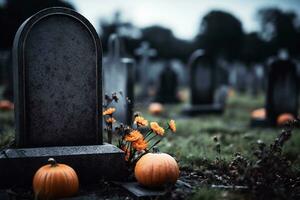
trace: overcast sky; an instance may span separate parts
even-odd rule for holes
[[[144,27],[152,25],[161,25],[170,28],[177,37],[184,39],[190,39],[194,37],[198,31],[200,21],[203,16],[213,9],[218,9],[230,12],[242,21],[244,30],[247,32],[257,30],[259,29],[258,19],[255,16],[256,11],[260,8],[274,6],[282,8],[284,10],[294,10],[300,17],[300,0],[66,0],[74,5],[77,10],[91,21],[95,28],[99,28],[100,19],[105,19],[109,20],[117,9],[122,12],[123,19],[131,22],[138,27]]]

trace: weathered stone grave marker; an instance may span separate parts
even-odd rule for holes
[[[149,59],[152,57],[156,56],[156,52],[157,53],[155,49],[151,49],[149,43],[144,41],[144,42],[141,43],[141,45],[135,52],[136,55],[141,57],[138,68],[137,69],[138,73],[138,77],[141,87],[141,92],[139,96],[142,98],[144,98],[148,96],[148,92],[149,80],[148,76],[149,66]]]
[[[248,71],[246,67],[247,66],[245,66],[241,64],[239,65],[237,65],[235,69],[236,69],[236,80],[235,87],[237,91],[242,92],[242,93],[247,91],[248,77]]]
[[[280,59],[280,58],[272,61],[269,66],[268,73],[266,100],[265,108],[266,108],[266,120],[261,120],[251,119],[251,126],[275,126],[276,124],[277,117],[281,114],[285,113],[289,113],[296,117],[298,116],[298,110],[299,80],[297,74],[297,69],[295,64],[292,60],[288,59]]]
[[[283,113],[292,113],[296,118],[298,111],[298,92],[299,88],[298,86],[299,82],[297,77],[296,66],[294,63],[289,60],[280,60],[275,62],[271,66],[271,70],[269,76],[269,81],[267,95],[267,106],[266,104],[267,111],[267,115],[271,122],[275,122],[278,116]]]
[[[222,113],[224,108],[224,104],[215,101],[216,83],[216,68],[214,64],[213,59],[206,54],[205,54],[203,50],[196,50],[192,55],[189,61],[190,75],[191,104],[183,111],[185,114],[192,115],[211,113]]]
[[[116,108],[115,118],[121,123],[130,125],[132,120],[133,115],[134,93],[134,71],[135,63],[133,59],[123,57],[121,50],[122,48],[122,44],[120,40],[116,34],[112,34],[109,39],[109,43],[108,56],[105,58],[103,63],[104,67],[104,90],[105,94],[111,95],[112,93],[116,92],[120,100],[117,102],[112,102],[111,106]]]
[[[84,17],[72,10],[64,8],[50,8],[41,11],[26,20],[19,29],[15,37],[13,51],[16,133],[16,147],[4,150],[0,155],[0,186],[5,187],[19,185],[31,185],[33,175],[38,168],[45,164],[49,157],[55,157],[58,162],[65,163],[73,167],[78,174],[81,183],[89,183],[98,182],[101,178],[112,179],[120,179],[125,168],[123,152],[113,145],[107,144],[102,144],[102,65],[102,53],[100,41],[94,28]]]
[[[161,73],[158,80],[159,84],[158,87],[158,91],[156,95],[155,101],[163,103],[175,103],[179,101],[177,96],[178,82],[178,77],[175,71],[173,70],[170,62],[168,62],[164,69]]]

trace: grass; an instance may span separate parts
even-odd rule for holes
[[[181,166],[186,166],[196,168],[201,168],[201,162],[205,159],[212,160],[216,158],[215,144],[212,139],[215,135],[220,139],[221,147],[221,155],[226,160],[230,159],[234,153],[238,152],[247,157],[251,157],[252,153],[251,149],[258,140],[262,141],[268,144],[271,143],[280,132],[279,128],[249,128],[250,118],[250,114],[252,110],[264,106],[264,100],[262,95],[257,98],[255,98],[245,95],[236,95],[230,98],[227,106],[226,111],[223,115],[203,115],[198,117],[188,118],[183,118],[173,112],[181,109],[182,105],[170,106],[170,105],[165,108],[167,111],[171,110],[168,116],[160,117],[155,117],[148,115],[144,107],[140,109],[147,114],[143,115],[150,120],[156,120],[162,123],[169,119],[168,117],[176,119],[178,132],[175,134],[169,134],[166,139],[159,144],[161,151],[167,152],[175,156],[179,161]],[[292,138],[284,148],[284,151],[294,162],[299,163],[299,158],[298,154],[300,146],[300,130],[295,130]]]
[[[183,105],[169,106],[164,107],[168,112],[164,117],[155,117],[145,114],[145,117],[151,120],[157,120],[162,123],[171,118],[175,118],[178,130],[176,134],[169,134],[159,145],[160,150],[168,153],[176,157],[179,162],[181,167],[186,167],[194,169],[203,169],[205,161],[214,161],[217,155],[215,148],[215,144],[212,137],[217,136],[221,144],[221,158],[229,161],[237,151],[247,158],[253,158],[253,147],[258,141],[262,141],[267,144],[273,142],[277,135],[281,132],[281,128],[252,128],[249,126],[250,122],[250,115],[251,111],[264,105],[264,99],[261,94],[257,99],[247,95],[236,95],[228,100],[226,111],[223,115],[203,115],[198,117],[188,118],[179,117],[178,112]],[[196,189],[194,195],[189,199],[250,199],[249,194],[243,194],[236,192],[219,190],[201,186]],[[300,129],[295,129],[293,133],[292,137],[283,148],[284,153],[293,163],[295,171],[300,171],[300,158],[299,154],[300,146]],[[148,113],[144,108],[140,108],[144,113]]]

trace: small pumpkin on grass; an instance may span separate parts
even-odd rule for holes
[[[136,164],[135,169],[135,176],[138,182],[142,185],[148,187],[161,187],[167,184],[175,184],[179,176],[179,168],[177,163],[175,159],[171,156],[165,153],[161,153],[157,152],[154,153],[148,153],[141,157]]]
[[[295,119],[293,115],[289,113],[284,113],[282,114],[277,117],[277,125],[282,126],[280,125],[284,125],[286,122],[290,121],[293,121]]]
[[[33,180],[33,188],[35,195],[37,199],[55,199],[69,197],[74,195],[78,192],[79,184],[78,178],[76,173],[70,166],[63,164],[56,163],[55,159],[49,157],[48,164],[41,167],[35,174]]]
[[[9,111],[9,110],[13,110],[14,109],[14,105],[11,101],[5,100],[1,100],[0,103],[0,110]]]
[[[151,103],[149,106],[149,110],[150,114],[155,115],[160,115],[163,111],[164,109],[162,104],[161,103],[157,103],[158,102],[154,103]]]
[[[252,110],[251,117],[254,119],[265,119],[266,117],[266,112],[265,108],[261,108],[257,109],[253,111]]]

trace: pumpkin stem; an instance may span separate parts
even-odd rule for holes
[[[159,153],[160,151],[158,147],[156,146],[154,146],[153,149],[153,153]]]
[[[58,166],[57,165],[57,163],[55,159],[54,158],[50,158],[49,157],[48,162],[51,166],[52,167]]]

